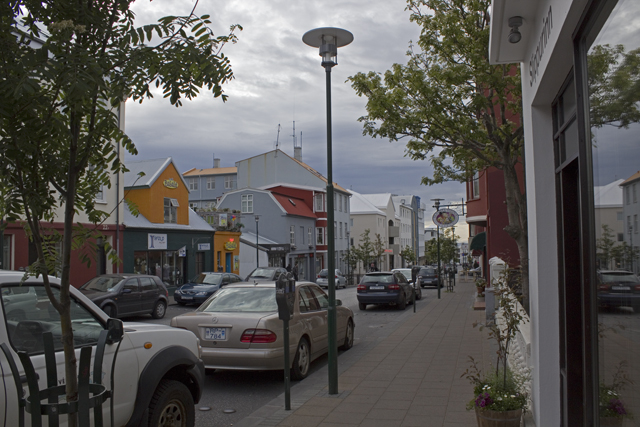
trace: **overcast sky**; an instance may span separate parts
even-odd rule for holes
[[[229,98],[226,104],[204,92],[194,101],[186,101],[181,108],[172,107],[161,95],[140,104],[129,101],[126,106],[126,131],[138,148],[140,160],[172,156],[181,173],[193,167],[201,168],[212,167],[214,156],[221,159],[221,167],[235,166],[236,162],[274,149],[277,138],[281,150],[293,156],[293,120],[296,127],[296,138],[302,142],[303,161],[325,175],[327,170],[325,73],[317,49],[303,44],[302,37],[306,31],[320,27],[339,27],[353,32],[354,42],[338,50],[338,64],[332,71],[333,167],[334,181],[344,187],[362,193],[379,193],[412,194],[421,197],[428,207],[425,217],[430,218],[433,210],[429,199],[437,197],[458,203],[465,196],[463,183],[451,183],[430,187],[419,184],[421,177],[432,173],[427,161],[414,161],[404,156],[406,144],[362,136],[362,124],[356,120],[365,114],[366,98],[359,98],[345,79],[359,72],[384,72],[395,63],[405,63],[409,43],[419,37],[419,27],[410,21],[404,0],[335,1],[269,0],[201,0],[196,11],[197,15],[210,14],[214,31],[220,35],[226,32],[231,24],[241,24],[245,29],[238,33],[239,43],[226,46],[223,51],[230,58],[235,77],[224,89]],[[135,3],[136,25],[150,23],[165,15],[187,15],[195,3],[191,0],[142,0]],[[278,139],[278,123],[281,127]]]

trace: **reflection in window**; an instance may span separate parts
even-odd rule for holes
[[[624,420],[631,425],[637,425],[637,417],[640,413],[640,359],[637,352],[640,347],[640,288],[637,284],[638,262],[640,239],[637,234],[640,206],[637,202],[636,186],[640,181],[640,95],[640,31],[640,3],[636,0],[620,0],[598,33],[589,38],[593,40],[588,52],[589,117],[591,128],[591,144],[593,161],[595,234],[598,265],[596,289],[598,302],[597,316],[599,357],[599,416],[620,416],[624,413],[635,414],[636,420]],[[608,186],[611,190],[605,194],[600,190]]]

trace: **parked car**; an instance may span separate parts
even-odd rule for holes
[[[412,287],[404,275],[399,272],[388,272],[371,272],[365,274],[357,288],[357,298],[360,310],[366,310],[366,306],[372,304],[386,304],[395,305],[399,310],[405,310],[407,303],[411,301],[412,291]]]
[[[282,273],[288,273],[286,269],[282,267],[258,267],[251,272],[245,279],[246,282],[275,282],[279,278]]]
[[[157,276],[132,274],[108,274],[95,277],[80,287],[79,291],[85,295],[97,305],[110,317],[117,318],[134,315],[149,314],[156,319],[164,317],[168,303],[168,291],[162,282]]]
[[[191,281],[177,289],[174,293],[174,299],[179,305],[194,304],[201,304],[220,288],[226,285],[244,281],[241,277],[233,273],[211,272],[203,272]]]
[[[400,268],[391,270],[393,272],[399,272],[404,275],[407,280],[413,287],[415,291],[415,299],[419,301],[422,297],[422,292],[421,288],[417,283],[413,281],[412,276],[412,269],[410,268]]]
[[[187,329],[200,339],[202,347],[202,357],[206,368],[240,370],[282,370],[284,365],[283,322],[278,318],[275,287],[275,282],[263,283],[232,284],[224,287],[212,296],[195,311],[175,317],[171,320],[171,326]],[[293,318],[289,322],[290,335],[291,377],[300,381],[308,375],[311,362],[328,351],[328,327],[327,322],[328,298],[324,291],[314,283],[296,282]],[[343,350],[347,350],[353,346],[354,328],[353,312],[337,299],[337,340]]]
[[[38,296],[33,288],[28,286],[15,286],[11,287],[6,287],[2,288],[2,297],[7,320],[13,320],[18,321],[27,319],[27,312],[36,308],[38,300]]]
[[[437,287],[439,283],[441,288],[443,284],[439,282],[439,276],[436,268],[430,267],[422,267],[418,273],[418,279],[422,288],[429,286]]]
[[[322,269],[317,276],[316,284],[324,288],[328,288],[328,269]],[[346,288],[346,277],[342,274],[340,270],[335,269],[335,285],[337,289],[341,288]]]
[[[92,346],[91,356],[94,360],[100,332],[109,331],[103,357],[101,383],[113,392],[113,409],[110,411],[111,400],[102,405],[104,425],[129,426],[163,425],[168,414],[172,420],[182,420],[181,426],[191,427],[195,425],[195,405],[200,400],[205,378],[204,365],[199,357],[200,347],[198,340],[191,332],[160,325],[123,322],[109,317],[80,291],[70,287],[70,312],[77,355],[84,346]],[[18,368],[19,381],[15,381],[4,354],[0,352],[3,370],[0,381],[3,397],[0,401],[0,412],[3,416],[3,426],[19,426],[20,408],[16,383],[26,388],[25,374],[17,353],[21,351],[27,352],[34,368],[40,390],[47,388],[48,376],[45,360],[43,334],[50,331],[53,335],[55,372],[65,372],[60,323],[60,316],[47,297],[42,297],[24,311],[24,319],[11,319],[6,316],[18,302],[14,295],[45,295],[42,277],[30,277],[23,282],[24,272],[0,270],[0,343],[7,343],[6,349]],[[60,299],[60,280],[54,277],[49,277],[53,294]],[[67,416],[61,416],[59,422],[62,427],[67,426]],[[25,425],[31,425],[30,413],[25,413]],[[57,379],[63,385],[64,376]]]
[[[640,312],[640,278],[631,272],[622,270],[601,270],[597,272],[598,288],[598,302],[600,306],[616,306],[614,307],[626,306],[631,307],[636,313]]]

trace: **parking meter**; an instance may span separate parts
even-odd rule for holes
[[[285,274],[281,274],[276,283],[276,303],[277,301],[279,319],[284,320],[290,320],[293,315],[295,296],[295,281],[291,272]]]

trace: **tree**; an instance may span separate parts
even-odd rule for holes
[[[39,258],[29,269],[30,274],[43,275],[47,295],[60,315],[66,368],[65,377],[67,401],[77,401],[77,370],[70,313],[70,259],[72,249],[81,247],[96,235],[96,231],[73,226],[78,212],[84,212],[91,223],[98,224],[110,214],[96,208],[94,199],[102,185],[110,186],[110,175],[125,171],[116,148],[120,145],[131,154],[136,154],[135,145],[119,127],[117,110],[128,97],[138,101],[152,97],[151,85],[162,86],[163,96],[178,108],[185,99],[194,99],[204,86],[215,97],[225,98],[221,86],[233,77],[229,61],[220,51],[226,42],[235,42],[234,25],[228,35],[214,36],[207,14],[198,18],[192,10],[189,16],[161,18],[157,24],[136,28],[130,0],[77,1],[63,0],[48,1],[14,0],[0,5],[0,55],[3,65],[0,74],[0,178],[5,198],[0,216],[9,221],[23,221]],[[55,220],[59,207],[63,212],[64,233],[53,237],[46,229],[47,222]],[[59,299],[54,296],[46,274],[54,267],[59,268],[61,284]],[[61,254],[54,250],[53,240],[61,242]],[[78,419],[70,416],[69,424],[74,427]]]
[[[488,64],[490,0],[407,0],[407,8],[411,13],[410,20],[421,26],[421,34],[416,46],[410,45],[407,65],[395,64],[383,74],[373,72],[357,74],[349,78],[357,94],[368,98],[366,108],[367,114],[359,119],[363,124],[364,134],[396,141],[406,139],[406,155],[415,160],[428,160],[433,168],[433,174],[422,178],[422,184],[430,185],[452,180],[465,182],[472,178],[475,172],[494,167],[502,171],[504,176],[508,222],[505,231],[515,240],[519,252],[525,298],[524,305],[528,305],[528,261],[526,202],[516,171],[523,154],[523,128],[518,117],[522,110],[520,72],[517,66]]]
[[[460,237],[455,235],[452,228],[444,228],[440,233],[440,260],[442,264],[447,264],[452,262],[458,255],[456,240]],[[437,263],[438,261],[437,239],[431,239],[426,244],[426,252],[429,263]]]
[[[375,236],[375,240],[373,243],[373,256],[376,260],[378,268],[380,268],[381,264],[380,260],[383,255],[384,255],[385,251],[385,246],[383,242],[382,241],[380,233],[376,233]]]
[[[407,245],[402,250],[399,255],[403,260],[405,262],[409,264],[413,264],[417,261],[415,252],[414,251],[411,247]]]
[[[596,243],[596,247],[598,252],[597,254],[599,258],[602,263],[602,268],[606,269],[610,268],[610,264],[613,257],[613,249],[616,243],[613,237],[614,237],[613,233],[608,225],[602,223],[602,237],[597,239]]]

